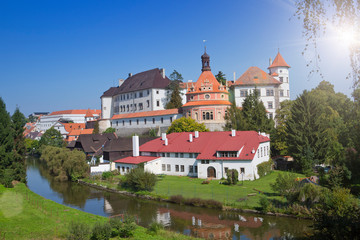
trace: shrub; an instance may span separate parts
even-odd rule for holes
[[[113,173],[111,172],[103,172],[102,175],[102,179],[105,180],[110,178],[113,177]]]
[[[12,182],[14,179],[14,173],[13,169],[5,169],[3,172],[4,174],[2,178],[0,178],[2,184],[7,188],[13,188],[13,186]]]
[[[272,167],[273,163],[271,159],[270,159],[266,162],[264,162],[257,165],[257,168],[259,176],[262,177],[268,174],[272,171]]]
[[[259,201],[259,203],[261,207],[261,211],[262,213],[266,213],[269,212],[271,205],[270,201],[265,197],[261,197]]]
[[[160,230],[164,228],[164,226],[160,223],[157,222],[153,222],[149,225],[148,230],[149,231],[146,231],[152,235],[156,235]]]
[[[112,231],[111,227],[109,222],[104,223],[96,222],[94,226],[92,232],[91,240],[106,240],[110,239]]]
[[[125,215],[121,226],[118,228],[119,236],[122,238],[127,238],[133,236],[135,230],[137,226],[135,222],[135,218],[134,217],[129,215]]]
[[[89,226],[87,224],[80,222],[71,222],[69,226],[69,231],[67,237],[68,240],[84,240],[89,239],[91,234],[91,230]]]
[[[230,185],[235,185],[238,181],[238,171],[235,169],[231,169],[227,171],[227,184]]]
[[[286,197],[288,200],[292,198],[294,194],[295,194],[298,192],[299,188],[299,182],[295,181],[295,178],[289,173],[283,173],[285,174],[280,174],[278,175],[274,184],[270,184],[271,187],[273,191],[277,192],[281,195]]]
[[[130,171],[130,173],[126,174],[124,179],[121,183],[122,187],[127,188],[129,188],[135,191],[152,191],[155,185],[157,180],[157,176],[155,174],[144,171],[144,169],[140,168],[135,168]]]

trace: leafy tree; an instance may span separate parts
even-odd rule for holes
[[[168,128],[167,133],[168,134],[175,132],[195,132],[193,131],[205,132],[209,131],[203,123],[198,123],[193,119],[189,117],[188,118],[184,117],[181,118],[176,120],[172,122],[171,126]]]
[[[241,109],[236,106],[235,102],[233,102],[231,106],[227,108],[227,113],[225,116],[225,121],[226,121],[224,129],[225,131],[229,131],[233,129],[238,130],[244,130],[248,128],[247,123],[247,122],[244,118]]]
[[[271,143],[272,151],[273,155],[288,155],[288,144],[286,138],[287,140],[287,122],[291,115],[291,111],[292,101],[288,100],[284,101],[280,103],[280,108],[276,110],[276,115],[275,119],[276,123],[276,128],[273,135],[272,134]]]
[[[152,191],[157,181],[157,176],[154,174],[146,171],[141,167],[136,167],[138,168],[133,168],[129,173],[125,175],[125,178],[122,183],[121,182],[122,187],[129,188],[135,191]]]
[[[226,84],[226,79],[225,74],[221,71],[220,70],[216,76],[215,74],[215,77],[219,83],[225,86]]]
[[[106,133],[115,133],[116,129],[115,131],[115,128],[110,127],[108,128],[103,132]],[[95,130],[95,129],[94,128],[94,130]]]
[[[273,191],[277,192],[281,195],[286,197],[288,200],[297,192],[299,188],[299,184],[290,173],[282,173],[277,176],[275,183],[271,184],[270,185]]]
[[[230,185],[236,185],[238,181],[238,171],[235,169],[229,169],[226,174],[227,174],[227,184]]]
[[[42,146],[50,146],[59,147],[63,147],[65,143],[61,134],[58,130],[54,129],[54,127],[52,127],[46,131],[42,136],[39,142],[39,145]]]
[[[96,121],[94,125],[93,135],[94,134],[99,134],[99,121]]]
[[[287,139],[289,146],[288,150],[290,155],[294,157],[295,163],[298,170],[305,172],[310,171],[315,163],[323,163],[326,153],[324,152],[328,146],[328,139],[324,132],[324,128],[321,124],[320,119],[320,114],[321,114],[318,103],[315,100],[306,90],[294,101],[291,111],[291,117],[287,122],[287,133],[288,131]]]
[[[180,108],[182,105],[182,101],[180,89],[180,83],[182,83],[183,79],[182,75],[175,70],[174,70],[170,77],[169,77],[171,81],[167,88],[168,92],[169,92],[168,97],[168,102],[165,107],[167,109]]]
[[[313,217],[313,228],[315,229],[314,238],[317,239],[359,239],[360,233],[360,211],[357,199],[352,195],[348,189],[341,188],[337,188],[332,191],[327,192],[321,200],[322,204],[317,207],[314,212]]]

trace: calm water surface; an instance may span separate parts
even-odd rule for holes
[[[27,179],[29,189],[45,198],[50,199],[58,203],[90,213],[108,217],[109,216],[126,213],[137,216],[139,220],[139,224],[146,227],[151,223],[155,221],[163,223],[167,229],[185,234],[204,238],[215,239],[289,239],[303,236],[304,232],[308,231],[312,221],[277,217],[241,213],[223,212],[218,210],[206,209],[151,201],[133,198],[121,195],[98,190],[90,187],[70,182],[56,182],[47,172],[43,165],[39,164],[37,159],[29,158],[27,168]]]

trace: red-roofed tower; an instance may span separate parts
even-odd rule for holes
[[[279,88],[279,100],[280,102],[286,99],[290,99],[289,77],[289,70],[290,66],[286,63],[280,52],[278,52],[273,62],[270,58],[270,64],[268,68],[269,70],[269,74],[282,83]]]
[[[218,82],[213,74],[212,74],[210,66],[210,57],[206,52],[201,56],[202,62],[202,72],[196,83],[188,84],[187,87],[188,87],[186,95],[187,103],[182,106],[185,117],[191,117],[200,123],[204,123],[211,131],[216,130],[222,130],[225,123],[225,119],[226,110],[231,104],[229,101],[229,93],[226,89],[226,87]]]

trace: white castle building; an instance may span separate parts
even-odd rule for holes
[[[289,73],[290,66],[285,62],[279,51],[273,62],[272,62],[270,58],[269,74],[257,67],[251,67],[234,82],[233,86],[236,105],[241,108],[246,97],[250,93],[255,91],[255,88],[258,91],[260,99],[263,103],[267,111],[269,118],[274,118],[276,113],[276,109],[280,108],[280,102],[286,100],[290,100]]]

